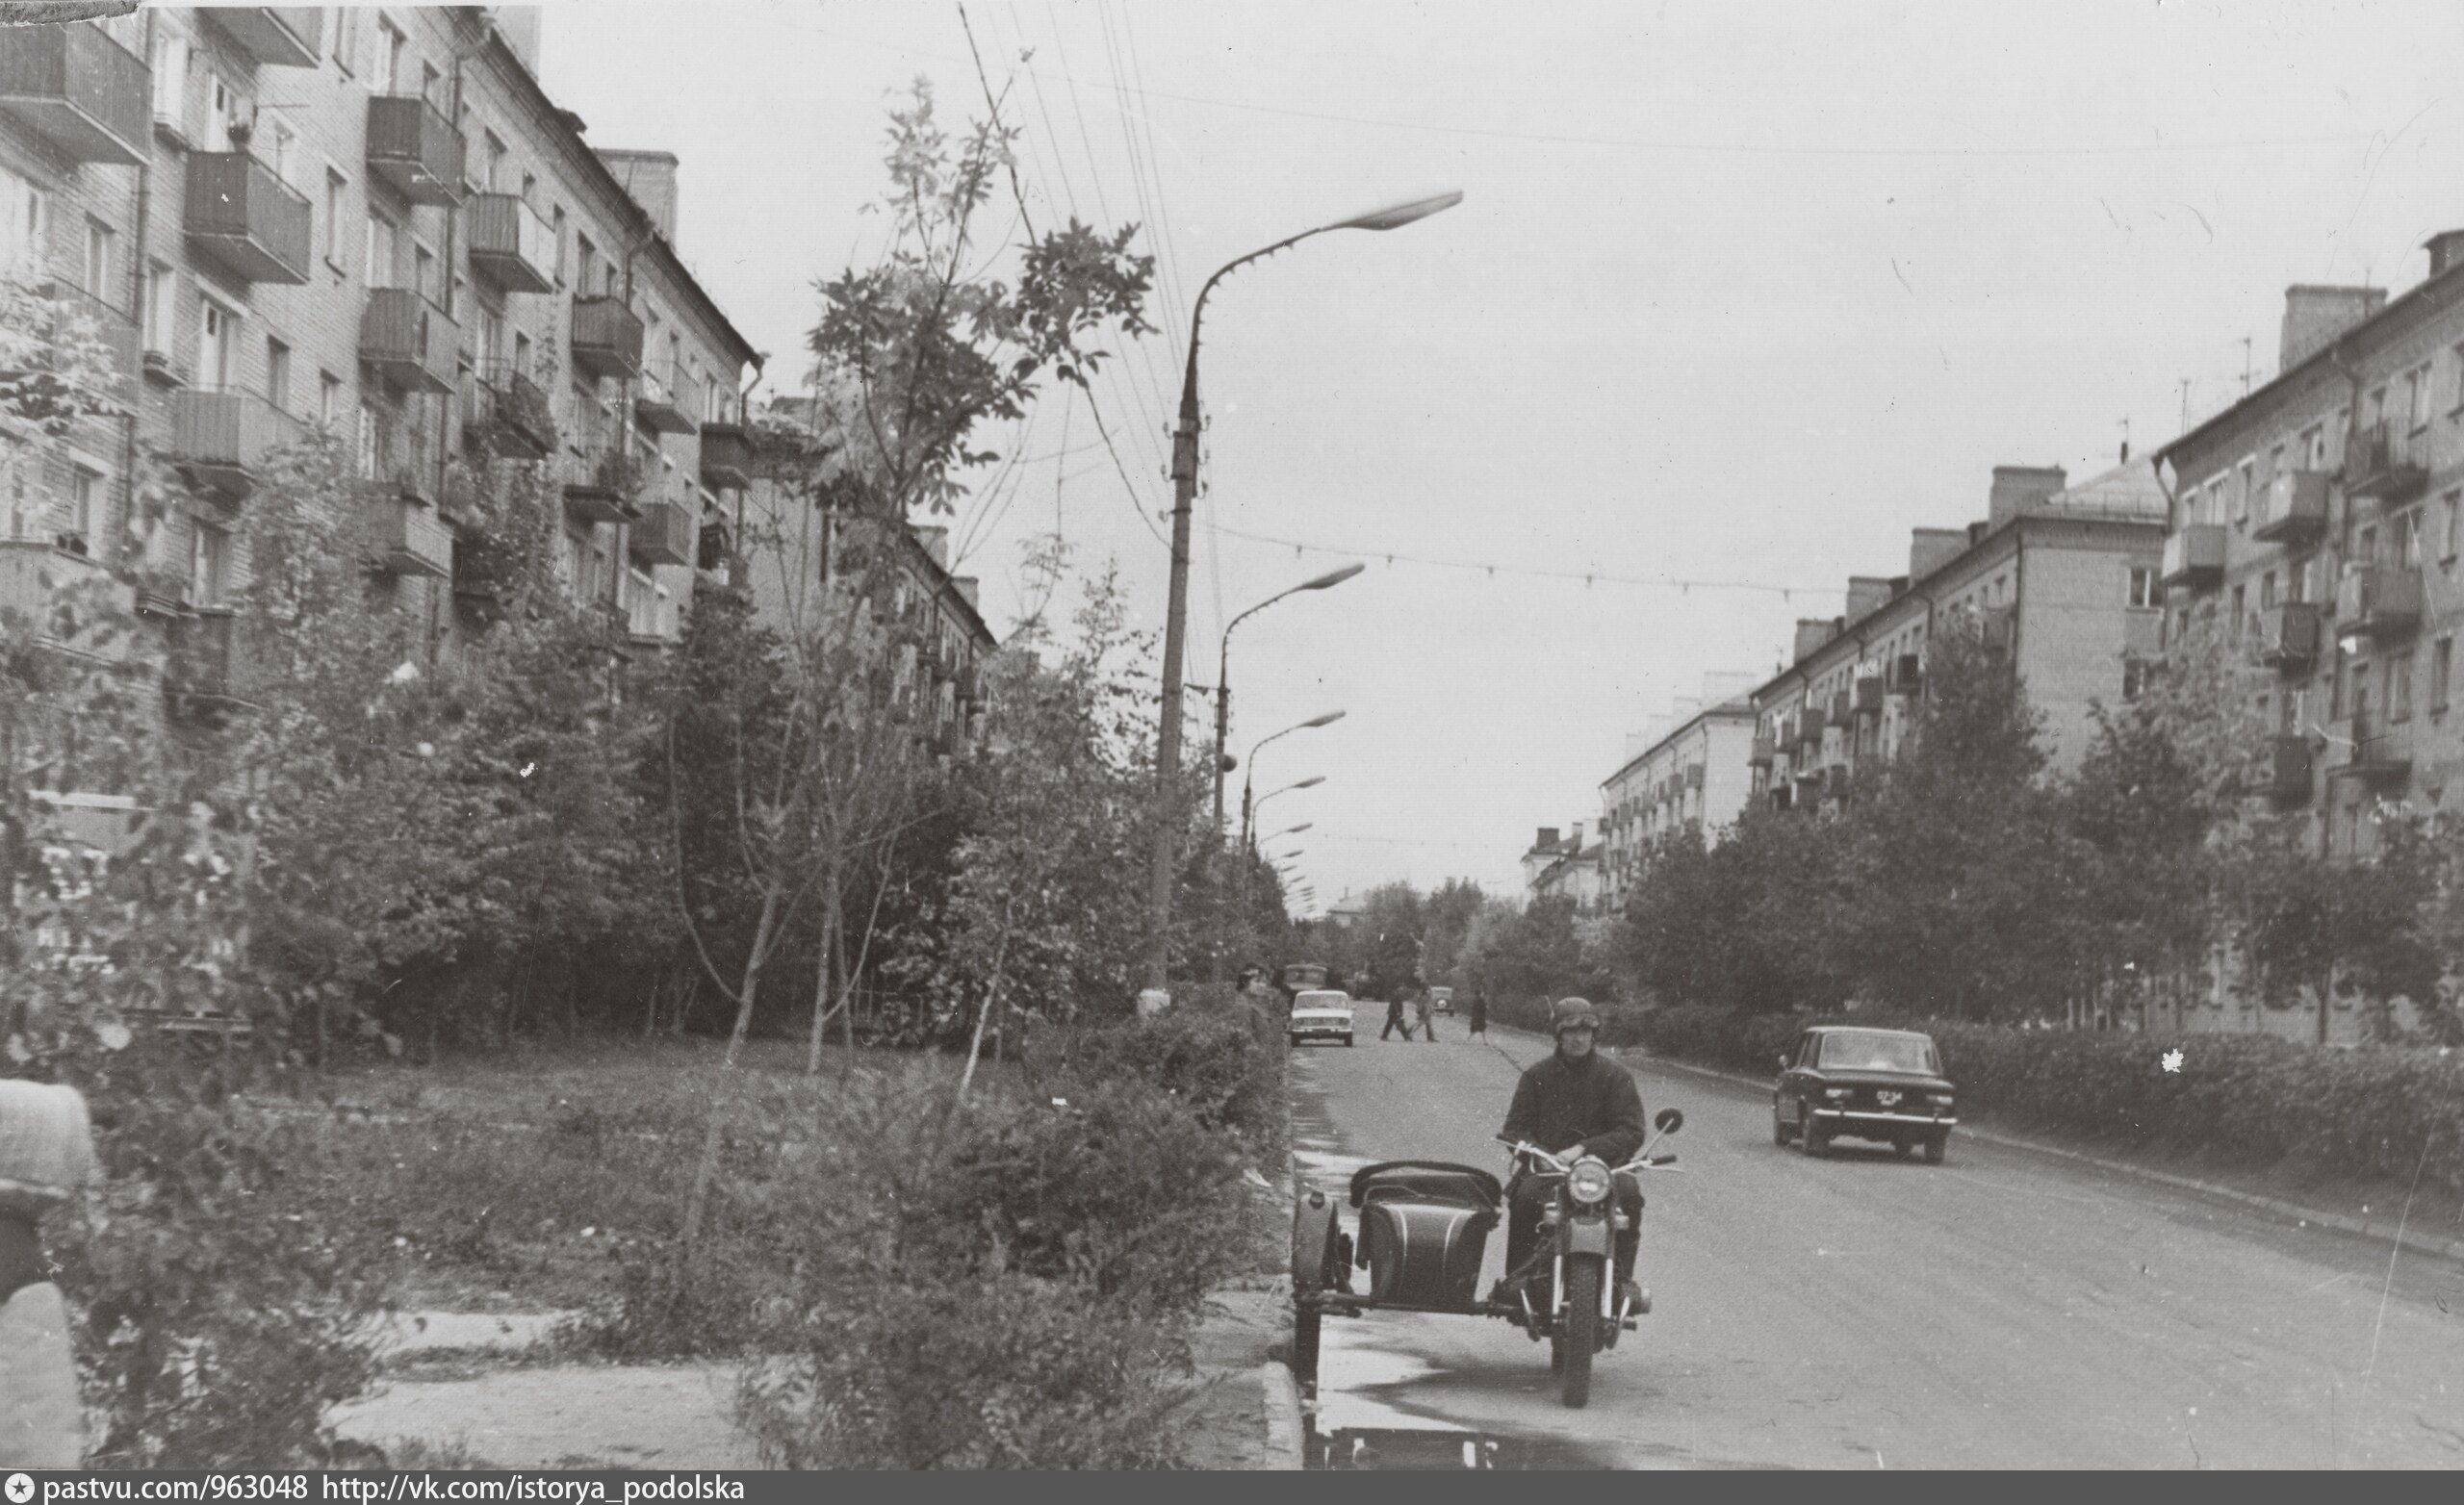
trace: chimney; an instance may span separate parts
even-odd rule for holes
[[[1912,582],[1923,578],[1963,552],[1968,545],[1968,536],[1964,530],[1950,528],[1920,528],[1912,529],[1909,579]]]
[[[1537,836],[1534,846],[1535,852],[1548,852],[1555,850],[1559,833],[1558,828],[1537,828]]]
[[[540,72],[541,24],[540,7],[533,5],[491,7],[489,14],[508,48],[535,78]]]
[[[2279,371],[2288,370],[2321,349],[2347,329],[2376,313],[2386,300],[2386,291],[2374,288],[2295,285],[2287,288],[2279,348]],[[2431,242],[2433,269],[2441,267],[2439,244],[2451,237],[2442,235]]]
[[[2464,230],[2450,230],[2434,235],[2425,243],[2429,253],[2429,276],[2434,279],[2464,261]]]
[[[1799,619],[1796,624],[1792,661],[1801,661],[1809,657],[1835,635],[1836,625],[1833,619]]]
[[[947,565],[947,546],[948,530],[945,526],[928,525],[918,525],[913,528],[913,533],[935,564],[946,571]]]
[[[2013,519],[2032,511],[2064,489],[2067,477],[2062,467],[1998,466],[1993,469],[1989,499],[1988,529],[1997,528]]]
[[[1848,584],[1845,619],[1851,622],[1860,620],[1888,600],[1893,594],[1890,580],[1885,577],[1850,576]]]
[[[1971,546],[1982,541],[1992,525],[1988,521],[1980,520],[1968,524],[1965,531],[1966,542]]]
[[[651,150],[622,150],[602,148],[596,153],[654,223],[659,234],[673,246],[676,242],[679,158],[669,152]]]
[[[971,609],[980,609],[979,596],[980,590],[979,576],[955,576],[952,580],[953,585]]]
[[[1567,845],[1573,853],[1579,855],[1582,847],[1583,822],[1578,821],[1572,824]]]

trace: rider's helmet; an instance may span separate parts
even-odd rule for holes
[[[1573,1028],[1599,1029],[1600,1021],[1597,1011],[1588,1001],[1578,997],[1569,997],[1557,1001],[1552,1008],[1552,1034]]]

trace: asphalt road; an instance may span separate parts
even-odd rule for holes
[[[1817,1161],[1771,1143],[1768,1093],[1633,1061],[1647,1109],[1682,1108],[1687,1127],[1670,1141],[1685,1173],[1650,1175],[1640,1274],[1656,1310],[1596,1363],[1591,1406],[1576,1413],[1558,1406],[1544,1348],[1497,1319],[1394,1313],[1327,1320],[1318,1431],[1442,1428],[1547,1443],[1555,1463],[1639,1467],[2464,1467],[2464,1264],[2314,1229],[2092,1167],[1953,1135],[1947,1163],[1935,1167],[1851,1140]],[[1302,1047],[1295,1078],[1302,1180],[1337,1193],[1361,1160],[1434,1158],[1505,1171],[1497,1133],[1519,1067],[1548,1049],[1540,1037],[1502,1031],[1481,1046],[1448,1020],[1440,1041]],[[1502,1230],[1491,1237],[1482,1290],[1502,1266]]]

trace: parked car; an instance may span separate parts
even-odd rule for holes
[[[1308,1038],[1337,1038],[1347,1047],[1352,1046],[1354,1030],[1352,1000],[1348,993],[1332,989],[1311,989],[1296,993],[1287,1027],[1290,1044],[1296,1047]]]
[[[1432,986],[1427,989],[1434,1012],[1450,1015],[1453,1011],[1452,1004],[1453,990],[1450,986]]]
[[[1773,1094],[1774,1142],[1784,1146],[1794,1140],[1808,1157],[1821,1157],[1835,1137],[1853,1137],[1889,1143],[1902,1157],[1920,1147],[1928,1163],[1941,1163],[1950,1131],[1956,1124],[1954,1084],[1944,1076],[1936,1041],[1919,1032],[1849,1026],[1818,1026],[1803,1031],[1792,1054],[1779,1059],[1781,1073]]]

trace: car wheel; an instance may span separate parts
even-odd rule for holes
[[[1288,1036],[1289,1044],[1291,1048],[1296,1049],[1301,1043],[1301,1036],[1296,1033],[1293,1033]]]
[[[1931,1135],[1924,1142],[1924,1159],[1928,1164],[1941,1164],[1945,1159],[1947,1136],[1947,1131]]]
[[[1347,1048],[1352,1047],[1353,1043],[1353,1036],[1348,1033],[1343,1038],[1342,1044]]]
[[[1892,1141],[1892,1146],[1896,1155],[1904,1159],[1911,1155],[1915,1146],[1913,1141],[1904,1138],[1897,1138]]]
[[[1801,1121],[1797,1131],[1799,1149],[1807,1158],[1821,1158],[1828,1151],[1830,1135],[1817,1127],[1810,1112],[1801,1107]]]

